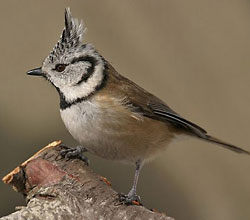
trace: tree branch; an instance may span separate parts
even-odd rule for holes
[[[19,219],[98,219],[142,219],[173,220],[173,218],[168,217],[164,214],[151,211],[142,206],[128,206],[120,203],[118,199],[118,193],[111,188],[109,182],[103,177],[94,173],[81,161],[77,159],[68,160],[61,157],[59,152],[62,149],[60,141],[56,141],[45,147],[10,173],[3,178],[4,183],[12,185],[15,190],[26,196],[27,206],[7,216],[0,218],[0,220]]]

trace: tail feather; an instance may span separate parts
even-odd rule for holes
[[[231,144],[227,143],[216,138],[209,135],[204,135],[206,136],[199,137],[209,142],[210,142],[218,144],[223,147],[235,152],[240,153],[246,154],[250,155],[250,152],[247,151],[241,148]]]

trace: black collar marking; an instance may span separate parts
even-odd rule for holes
[[[57,86],[56,88],[59,94],[60,100],[60,109],[63,110],[67,109],[67,108],[71,107],[71,106],[86,100],[91,97],[91,96],[95,94],[95,92],[96,92],[104,87],[107,81],[108,75],[107,66],[104,64],[103,78],[101,82],[101,83],[96,86],[94,91],[88,95],[84,97],[78,98],[75,100],[71,102],[67,102],[64,95]]]

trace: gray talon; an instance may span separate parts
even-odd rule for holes
[[[66,146],[61,146],[65,149],[62,149],[60,153],[62,157],[63,157],[67,159],[79,159],[85,162],[88,167],[89,163],[89,159],[84,155],[82,153],[87,151],[88,150],[84,147],[80,146],[78,146],[74,148],[70,148]]]
[[[134,180],[133,186],[132,187],[128,194],[129,195],[119,194],[119,198],[120,202],[121,202],[128,205],[132,205],[136,204],[133,202],[136,202],[140,204],[141,206],[141,200],[139,196],[137,195],[136,194],[136,188],[138,180],[139,174],[141,167],[141,162],[142,161],[138,160],[135,165],[136,165],[136,170]]]
[[[141,201],[140,196],[136,195],[137,194],[129,195],[119,194],[119,201],[123,203],[123,204],[130,205],[134,205],[133,201],[134,203],[134,201],[139,203],[141,206]]]

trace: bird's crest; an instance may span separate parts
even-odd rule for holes
[[[66,8],[65,11],[65,26],[63,30],[62,34],[59,40],[51,52],[48,58],[52,62],[57,58],[66,53],[72,51],[78,47],[81,46],[84,33],[85,33],[86,27],[85,29],[81,20],[79,23],[78,19],[72,17],[70,10],[70,8]]]

